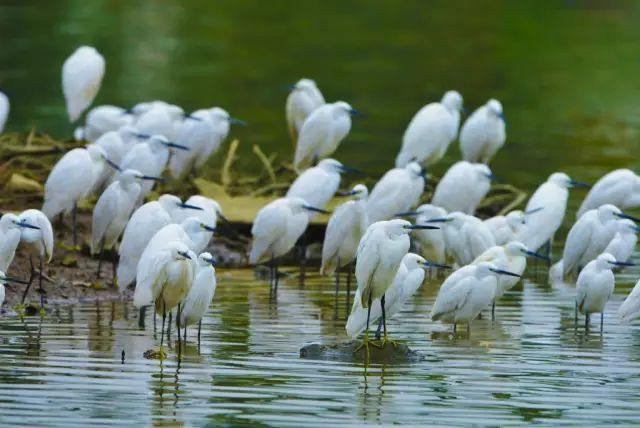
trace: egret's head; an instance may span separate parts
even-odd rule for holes
[[[215,266],[216,263],[214,257],[208,252],[204,252],[199,255],[198,256],[198,261],[197,259],[198,265],[199,267],[214,266]]]
[[[186,146],[169,141],[165,136],[159,134],[153,135],[148,139],[148,143],[152,150],[155,152],[162,150],[175,149],[186,151],[190,151],[190,148]]]
[[[522,255],[526,257],[531,257],[546,261],[546,262],[550,261],[549,257],[540,254],[530,250],[526,245],[521,242],[517,241],[512,241],[504,245],[505,253],[509,256],[518,256]]]
[[[86,150],[88,151],[90,157],[93,162],[103,162],[107,155],[105,151],[99,146],[95,144],[90,144],[86,146]]]
[[[631,220],[627,219],[623,219],[617,222],[617,229],[619,233],[624,234],[634,234],[634,235],[640,232],[640,228],[636,225],[636,223]]]
[[[563,188],[582,187],[589,187],[589,185],[581,182],[576,181],[570,178],[567,174],[561,172],[557,172],[550,175],[547,181],[556,185]]]
[[[347,173],[360,173],[360,171],[350,167],[344,165],[340,162],[334,159],[329,158],[321,160],[318,164],[317,167],[326,171],[329,172]]]
[[[171,253],[171,257],[176,261],[185,261],[183,260],[194,261],[196,257],[186,244],[178,241],[175,241],[168,244],[169,249]]]
[[[499,118],[504,120],[503,109],[501,104],[498,100],[494,99],[490,99],[486,104],[486,106],[488,114],[494,117]]]
[[[20,228],[19,223],[18,216],[12,213],[4,213],[0,218],[0,232],[5,232],[9,230],[14,228],[18,229]]]
[[[476,277],[481,278],[491,275],[496,276],[509,276],[521,278],[521,275],[508,271],[500,269],[494,264],[489,262],[482,262],[477,265],[476,270]]]
[[[508,224],[513,227],[516,227],[526,223],[526,217],[523,211],[518,210],[514,210],[510,212],[505,216],[507,223]]]
[[[410,173],[412,177],[421,177],[426,180],[426,171],[416,162],[411,162],[405,166],[405,169]]]
[[[350,193],[354,196],[354,199],[358,200],[362,200],[367,198],[368,196],[368,190],[366,186],[362,184],[356,184],[352,189]]]
[[[445,93],[442,98],[441,102],[448,110],[460,112],[463,108],[463,99],[460,93],[454,90],[450,90]]]
[[[117,132],[123,142],[128,143],[132,143],[137,142],[140,134],[138,130],[134,127],[129,125],[125,125],[120,127]]]
[[[484,164],[479,163],[477,164],[472,164],[473,169],[476,173],[479,181],[490,181],[495,179],[495,177],[488,166]]]
[[[611,269],[615,267],[629,266],[633,266],[636,264],[628,262],[616,260],[614,256],[609,253],[601,253],[596,259],[596,267],[598,270],[607,269]]]
[[[178,121],[183,119],[185,115],[185,114],[184,110],[180,107],[172,104],[167,104],[165,108],[165,110],[173,122],[174,121]]]
[[[402,263],[406,266],[408,270],[422,269],[426,267],[427,261],[421,256],[417,254],[413,253],[408,253],[402,258]]]
[[[334,103],[333,102],[334,111],[339,113],[351,115],[358,115],[359,113],[358,111],[353,108],[352,107],[349,103],[342,101],[338,101]]]
[[[293,214],[298,214],[306,212],[307,213],[315,212],[320,213],[329,214],[329,211],[316,207],[309,205],[303,198],[295,197],[286,198],[288,204]]]
[[[442,208],[435,205],[429,204],[423,204],[414,211],[410,211],[398,213],[394,214],[399,217],[403,217],[407,216],[412,217],[417,217],[417,222],[422,223],[426,222],[430,219],[435,218],[445,217],[447,214],[446,210]]]
[[[314,91],[314,92],[318,90],[316,83],[312,80],[307,78],[302,78],[295,84],[291,87],[292,91]]]
[[[223,123],[227,125],[241,125],[243,126],[247,124],[244,121],[231,116],[227,111],[219,107],[213,107],[208,110],[210,117],[215,124],[219,124]]]
[[[429,225],[423,225],[413,224],[407,220],[399,219],[393,219],[388,221],[384,222],[386,231],[388,236],[393,237],[409,234],[411,231],[416,230],[439,229],[439,226]]]
[[[602,223],[607,222],[613,220],[626,219],[634,221],[640,221],[640,219],[625,213],[620,210],[619,208],[612,204],[604,204],[597,208],[598,217]]]

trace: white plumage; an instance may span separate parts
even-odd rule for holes
[[[122,127],[132,125],[134,117],[121,107],[110,105],[100,105],[88,111],[83,129],[83,136],[87,141],[94,142],[103,135],[111,131],[117,131]]]
[[[75,122],[93,101],[99,90],[101,85],[105,70],[105,63],[104,59],[95,48],[86,46],[80,46],[64,63],[62,69],[62,85],[64,94],[66,101],[67,110],[70,122]]]
[[[425,275],[425,269],[429,267],[428,262],[420,256],[412,253],[407,253],[403,258],[391,285],[385,293],[385,316],[388,320],[401,310],[404,304],[417,290],[422,285]],[[351,338],[356,337],[363,332],[366,327],[367,311],[362,305],[362,300],[357,290],[354,299],[353,307],[347,321],[346,328],[347,333]],[[370,325],[376,325],[382,315],[381,303],[377,300],[372,303],[370,318]]]
[[[288,198],[284,197],[276,200],[268,204],[259,211],[253,223],[252,230],[253,241],[249,261],[252,265],[268,259],[275,259],[285,254],[292,249],[298,239],[306,229],[309,221],[309,215],[306,208],[308,207],[306,201],[300,198]]]
[[[631,292],[624,301],[619,308],[618,312],[618,316],[623,323],[631,323],[635,319],[640,318],[640,280],[638,280],[635,285]]]
[[[44,203],[42,209],[49,219],[53,219],[57,214],[70,212],[78,202],[89,196],[106,165],[104,161],[105,153],[99,146],[91,144],[84,148],[77,148],[68,152],[55,164],[48,177],[45,186]]]
[[[341,179],[341,173],[343,170],[343,165],[335,159],[324,159],[316,166],[308,169],[301,173],[291,185],[285,197],[295,198],[296,197],[304,199],[307,203],[315,207],[324,208],[331,199],[333,198],[339,187]]]
[[[622,209],[628,209],[640,206],[640,177],[632,171],[628,169],[619,169],[610,172],[602,177],[590,190],[578,210],[577,215],[579,217],[589,210],[596,208],[604,204],[612,204]]]
[[[453,323],[455,328],[456,323],[469,323],[478,317],[479,313],[494,301],[498,283],[498,275],[518,276],[517,274],[503,270],[488,262],[482,262],[472,267],[468,266],[458,270],[441,286],[431,312],[431,320]]]
[[[616,260],[625,262],[630,260],[637,243],[639,229],[633,221],[626,219],[624,220],[616,221],[617,227],[616,233],[613,238],[606,247],[603,252],[613,255]]]
[[[163,104],[152,104],[150,108],[141,113],[134,122],[134,126],[142,133],[150,135],[160,135],[170,140],[175,140],[177,129],[184,117],[184,112],[181,107],[165,103]]]
[[[419,245],[422,256],[431,261],[438,263],[445,263],[446,259],[446,244],[445,242],[444,229],[438,230],[416,230],[413,236],[415,240]],[[424,204],[417,208],[416,224],[425,224],[432,219],[446,217],[447,213],[443,208],[430,204]]]
[[[502,106],[498,100],[492,99],[476,110],[469,116],[463,125],[460,132],[460,148],[462,153],[463,159],[472,162],[477,162],[488,164],[498,150],[504,145],[506,138],[505,124]]]
[[[156,233],[166,225],[180,221],[183,213],[193,213],[199,210],[191,208],[191,204],[184,204],[177,196],[167,194],[160,196],[158,200],[146,203],[135,211],[126,225],[119,248],[119,262],[117,271],[118,285],[121,292],[135,280],[137,264],[145,248]]]
[[[506,216],[496,216],[483,221],[491,232],[497,245],[503,245],[511,241],[516,240],[517,237],[525,223],[525,213],[519,210],[510,211]]]
[[[540,212],[530,218],[520,232],[517,240],[523,243],[532,251],[536,251],[546,243],[552,240],[556,232],[561,225],[565,216],[569,191],[568,189],[574,185],[572,180],[565,173],[552,173],[548,180],[537,188],[527,203],[525,211],[530,211],[535,209],[542,208]]]
[[[589,262],[579,274],[576,285],[576,306],[579,311],[587,315],[587,325],[590,313],[603,313],[606,304],[612,295],[615,285],[615,278],[612,269],[618,264],[613,256],[607,253],[602,253],[596,259]]]
[[[425,180],[423,171],[418,163],[412,162],[404,167],[391,169],[378,181],[372,190],[367,202],[367,212],[370,223],[391,219],[398,213],[405,212],[416,206],[419,202],[425,186]]]
[[[20,240],[22,245],[26,248],[29,254],[39,257],[43,261],[50,262],[53,255],[54,241],[53,229],[50,221],[44,213],[35,209],[29,209],[22,212],[18,217],[18,222],[22,224],[21,231],[21,236]],[[30,225],[36,227],[24,227],[24,225]]]
[[[190,116],[192,119],[184,119],[177,127],[176,142],[190,149],[188,150],[177,151],[171,158],[170,163],[170,170],[174,178],[179,178],[195,170],[195,165],[198,160],[199,156],[204,156],[203,154],[207,147],[219,145],[220,141],[220,137],[217,133],[208,110],[204,109],[193,112]],[[217,150],[216,146],[213,151]]]
[[[307,168],[316,160],[322,159],[331,155],[336,149],[349,132],[351,127],[351,115],[356,112],[348,103],[341,101],[323,105],[314,110],[303,124],[298,137],[294,159],[294,167],[298,170],[302,170]]]
[[[475,164],[464,161],[459,161],[450,167],[438,184],[434,192],[432,200],[432,204],[442,207],[449,212],[458,211],[468,214],[474,214],[478,205],[486,195],[490,189],[492,174],[490,169],[485,164]]]
[[[0,219],[0,271],[7,272],[14,258],[16,250],[20,242],[21,234],[21,228],[18,216],[12,213],[4,213]]]
[[[441,101],[428,104],[418,111],[411,120],[403,136],[401,149],[396,158],[396,167],[402,167],[411,162],[415,161],[424,166],[428,166],[436,163],[443,157],[450,144],[457,137],[460,118],[460,112],[463,106],[462,96],[456,91],[447,91]]]
[[[143,175],[139,172],[134,170],[129,169],[123,171],[119,174],[118,179],[107,187],[98,200],[93,211],[92,224],[91,253],[94,254],[98,253],[105,249],[109,249],[113,247],[122,233],[135,207],[136,202],[140,194],[141,186],[138,180],[142,179]]]
[[[324,275],[332,275],[338,269],[350,263],[354,260],[359,243],[369,224],[366,209],[366,204],[368,193],[366,186],[358,183],[350,193],[354,195],[354,199],[344,203],[335,209],[327,224],[322,251],[322,263],[320,271]]]
[[[0,133],[4,132],[4,128],[7,121],[10,109],[10,103],[9,99],[6,94],[0,91]]]
[[[606,204],[589,211],[579,218],[569,231],[565,244],[562,258],[563,264],[564,276],[568,276],[574,273],[578,273],[582,267],[602,253],[613,238],[618,229],[617,220],[622,216],[626,216],[618,208],[610,204]]]
[[[316,109],[325,103],[324,97],[313,80],[302,78],[292,88],[287,98],[285,109],[287,124],[292,140],[296,142],[301,128],[308,116]]]
[[[185,327],[200,322],[210,305],[214,296],[216,288],[216,280],[213,256],[209,253],[204,252],[197,257],[195,275],[192,287],[182,303],[180,325]]]
[[[195,254],[181,241],[171,241],[164,243],[153,251],[148,259],[142,259],[137,269],[136,286],[134,297],[134,305],[139,308],[155,303],[156,311],[162,314],[167,313],[181,302],[187,295],[192,285],[195,272]]]
[[[200,220],[204,224],[213,229],[217,228],[218,217],[222,217],[222,208],[215,200],[199,195],[193,195],[184,203],[189,207],[198,207],[195,209],[191,209],[181,210],[175,214],[176,222],[181,222],[190,217],[194,217]]]
[[[225,110],[219,107],[213,107],[208,110],[210,120],[212,121],[215,131],[215,137],[210,140],[207,144],[201,146],[195,161],[195,168],[197,169],[201,168],[208,159],[216,152],[227,137],[229,133],[231,124],[246,125],[243,121],[233,117]]]
[[[458,212],[454,212],[448,214],[444,219],[444,231],[445,245],[448,256],[454,259],[458,266],[463,266],[473,262],[474,259],[488,249],[496,245],[492,234],[483,221],[475,217]]]
[[[137,132],[135,128],[128,126],[124,126],[116,131],[108,131],[96,140],[95,144],[101,147],[110,161],[118,165],[122,164],[122,160],[131,148],[133,148],[138,141]],[[100,193],[106,183],[111,182],[117,178],[117,172],[112,168],[103,168],[100,176],[96,181],[93,187],[92,193]]]

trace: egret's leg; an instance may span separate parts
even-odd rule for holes
[[[334,280],[335,286],[335,294],[334,298],[335,304],[335,313],[334,318],[337,319],[338,315],[338,298],[340,279],[339,271],[340,267],[340,259],[338,258],[337,262],[337,266],[335,272],[335,276]]]
[[[115,256],[112,260],[112,286],[117,286],[117,271],[118,261],[118,257],[116,254]]]
[[[187,331],[187,325],[185,324],[183,328],[183,340],[185,343],[185,350],[186,348]]]
[[[161,337],[161,344],[160,346],[162,351],[164,336],[164,331],[166,316],[166,306],[163,298],[163,314],[162,318]]]
[[[200,320],[198,324],[198,331],[197,336],[198,346],[200,346],[201,334],[201,330],[202,320]]]
[[[41,309],[44,308],[44,293],[43,282],[43,278],[44,272],[43,274],[44,264],[44,257],[40,255],[39,265],[40,269],[39,276],[39,287],[38,291],[40,295],[40,305]]]
[[[171,347],[171,328],[173,320],[172,317],[173,312],[171,310],[169,313],[169,317],[167,329],[167,335],[168,345],[170,349]]]
[[[604,314],[604,312],[601,312],[601,317],[599,318],[601,318],[600,322],[601,320],[600,327],[600,331],[602,334],[603,330]]]
[[[176,325],[178,341],[178,352],[180,355],[181,351],[181,325],[180,321],[181,315],[181,308],[179,303],[177,307]]]
[[[350,309],[350,294],[351,282],[351,278],[353,267],[353,262],[347,265],[347,267],[348,272],[347,272],[346,293],[346,317],[348,317]]]
[[[492,321],[495,320],[495,308],[496,304],[495,303],[495,299],[492,303],[492,307],[491,314]]]
[[[273,255],[272,256],[270,262],[270,276],[269,280],[270,286],[270,292],[274,291],[273,290],[274,284],[274,263],[275,263]]]
[[[147,306],[141,306],[139,310],[139,314],[138,327],[142,329],[146,328],[145,327],[145,323],[146,311]]]
[[[23,293],[21,303],[24,303],[34,279],[34,272],[35,272],[32,259],[30,255],[29,259],[31,270],[30,278],[28,283]]]
[[[457,325],[455,322],[453,325],[453,333],[455,334],[457,329]]]
[[[470,333],[470,320],[467,324],[467,332],[469,336]]]
[[[153,315],[153,322],[154,334],[157,330],[156,323],[156,312],[154,308]]]
[[[585,330],[589,330],[589,321],[590,315],[587,311],[585,314]]]
[[[578,319],[578,303],[576,299],[574,306],[574,327],[577,327]]]
[[[386,343],[388,339],[388,336],[386,324],[386,320],[385,301],[385,294],[383,294],[380,301],[382,313],[383,334],[383,343]]]
[[[72,237],[74,249],[78,244],[77,241],[77,205],[75,202],[74,204],[71,212],[72,216]]]
[[[63,237],[64,233],[64,214],[62,211],[58,216],[56,229],[57,227],[57,236],[60,240]]]
[[[274,261],[274,297],[276,296],[279,282],[279,277],[278,266],[277,262]]]
[[[102,240],[100,245],[100,249],[98,255],[99,259],[97,271],[96,275],[96,279],[100,279],[102,266],[103,259],[104,241],[105,240]]]
[[[382,339],[381,338],[382,328],[383,326],[382,319],[380,319],[378,325],[375,335],[375,339],[378,340]]]

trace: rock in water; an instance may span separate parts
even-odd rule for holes
[[[366,351],[363,347],[356,352],[356,349],[361,345],[361,341],[355,340],[349,342],[331,345],[315,344],[307,345],[300,349],[300,358],[358,363],[364,361],[366,356]],[[369,362],[374,363],[384,363],[386,364],[414,362],[422,360],[423,356],[417,352],[412,350],[404,344],[396,342],[395,345],[389,341],[383,348],[373,345],[370,341],[369,352]]]

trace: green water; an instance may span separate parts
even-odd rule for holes
[[[239,166],[246,169],[256,164],[250,149],[255,144],[286,159],[292,155],[284,120],[284,86],[303,76],[314,77],[328,100],[345,99],[369,116],[355,121],[351,133],[335,155],[338,159],[375,175],[391,167],[405,126],[417,109],[452,87],[462,93],[470,110],[494,96],[503,102],[508,123],[508,143],[492,164],[494,172],[520,187],[531,190],[551,172],[562,169],[580,180],[592,181],[613,167],[636,167],[640,89],[639,12],[637,3],[620,1],[474,2],[381,1],[265,2],[233,1],[95,1],[25,2],[0,0],[0,86],[13,100],[8,131],[36,128],[62,138],[70,135],[59,82],[61,62],[80,44],[94,44],[107,58],[107,74],[96,102],[129,106],[141,100],[164,99],[192,109],[219,104],[251,125],[231,132],[241,140]],[[544,270],[531,269],[523,286],[508,293],[498,310],[498,321],[477,320],[470,335],[449,336],[447,327],[429,322],[428,315],[438,283],[428,283],[389,326],[393,335],[427,357],[423,362],[397,366],[363,365],[300,360],[299,347],[312,342],[331,343],[344,340],[344,298],[341,294],[337,320],[331,281],[313,276],[304,289],[294,280],[282,283],[277,303],[269,301],[267,285],[254,279],[249,271],[220,271],[217,296],[205,319],[200,349],[192,332],[186,354],[179,361],[172,349],[166,362],[144,359],[141,353],[159,345],[149,317],[146,329],[139,329],[135,311],[128,303],[87,303],[53,308],[45,318],[0,318],[0,424],[83,426],[94,424],[233,424],[293,426],[357,423],[457,424],[572,423],[637,423],[640,394],[640,327],[619,325],[614,313],[636,279],[635,271],[618,276],[618,285],[606,312],[604,334],[573,327],[573,286],[547,286]],[[459,155],[455,143],[434,172],[440,175]],[[576,206],[583,194],[574,191],[570,205]],[[204,173],[209,176],[220,161],[219,156]]]

